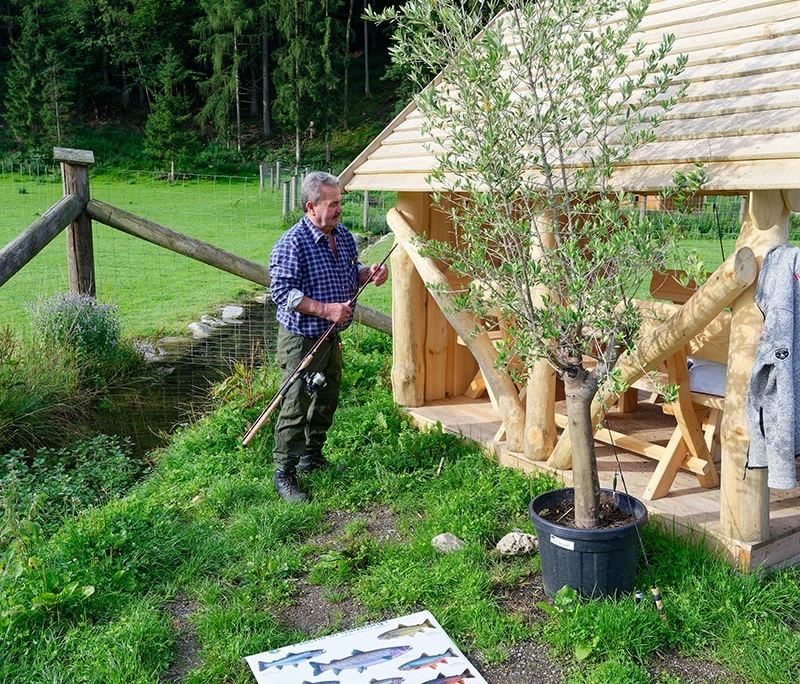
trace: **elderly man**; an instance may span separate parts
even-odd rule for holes
[[[365,266],[359,262],[354,238],[339,220],[342,210],[338,179],[325,171],[308,174],[303,183],[301,200],[305,215],[278,240],[270,256],[271,297],[277,306],[278,333],[277,358],[284,382],[293,372],[316,342],[336,323],[336,330],[319,348],[305,374],[305,381],[294,383],[284,398],[275,428],[274,485],[279,496],[289,502],[300,503],[309,499],[297,481],[297,472],[307,473],[327,465],[322,449],[338,403],[342,372],[342,358],[339,332],[351,325],[353,314],[353,299],[361,286],[371,280],[379,286],[389,278],[386,266]]]

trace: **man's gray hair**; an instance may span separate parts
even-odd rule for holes
[[[329,173],[321,171],[317,171],[308,174],[305,178],[302,184],[301,195],[301,206],[305,209],[309,201],[315,206],[322,200],[322,187],[324,186],[339,189],[339,179],[335,176]]]

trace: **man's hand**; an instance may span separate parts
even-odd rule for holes
[[[340,324],[347,322],[353,310],[349,304],[345,303],[329,303],[324,305],[325,312],[323,317],[325,318],[333,323]]]
[[[342,324],[348,320],[353,310],[351,306],[347,303],[323,303],[304,296],[296,308],[298,312],[323,318],[333,323]]]
[[[377,287],[383,284],[387,281],[389,273],[386,265],[379,266],[377,263],[370,266],[362,268],[359,274],[359,285],[362,286],[371,280]]]

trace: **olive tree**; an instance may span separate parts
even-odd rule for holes
[[[659,123],[681,94],[674,82],[686,65],[686,56],[672,56],[673,36],[660,36],[656,43],[634,40],[649,0],[472,0],[412,0],[371,17],[394,24],[393,60],[416,78],[421,89],[415,101],[426,122],[423,132],[437,165],[429,181],[437,189],[433,202],[450,216],[454,242],[426,242],[422,248],[473,285],[455,294],[456,306],[480,315],[491,309],[499,312],[508,332],[500,357],[502,363],[513,358],[522,381],[539,360],[546,360],[564,381],[572,449],[576,526],[587,528],[598,526],[599,486],[590,407],[600,382],[608,378],[619,355],[633,344],[641,321],[633,297],[653,268],[662,265],[667,237],[634,208],[633,199],[613,187],[614,171],[640,147],[652,141]],[[481,17],[496,16],[488,25]],[[427,84],[430,73],[440,74]]]

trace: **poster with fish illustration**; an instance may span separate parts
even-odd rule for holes
[[[309,641],[249,656],[245,658],[258,684],[488,684],[474,666],[457,647],[428,610],[415,613]]]

